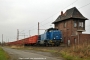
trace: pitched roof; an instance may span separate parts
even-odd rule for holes
[[[61,21],[72,18],[82,19],[83,20],[87,20],[87,18],[86,18],[80,13],[76,7],[74,7],[72,8],[67,10],[63,15],[59,15],[58,18],[52,23],[54,24]]]

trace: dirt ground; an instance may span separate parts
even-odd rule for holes
[[[26,48],[27,49],[23,48],[25,49],[19,49],[21,50],[14,49],[3,47],[4,50],[10,54],[11,58],[11,60],[63,60],[60,56],[57,55],[59,54],[57,54],[46,52],[41,51],[37,50],[31,50],[33,49],[30,50]],[[52,49],[50,50],[56,50],[54,49],[59,50],[61,48],[57,47],[34,47],[32,48],[41,49],[47,49],[45,50],[50,49],[48,50]],[[43,59],[33,59],[34,58],[39,58],[39,57]],[[33,47],[29,47],[27,48],[31,48]],[[27,59],[25,59],[25,58],[26,58]],[[32,58],[32,59],[31,59],[31,58]]]

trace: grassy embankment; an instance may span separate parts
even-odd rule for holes
[[[9,60],[10,58],[8,54],[0,47],[0,60]]]
[[[38,48],[28,48],[31,49],[36,50],[49,52],[54,53],[56,54],[54,55],[57,55],[61,57],[61,56],[67,60],[90,60],[90,43],[89,45],[85,44],[81,45],[77,45],[69,47],[65,47],[61,50],[62,49],[52,49],[40,48],[42,49]],[[58,48],[60,48],[59,46]]]
[[[85,44],[81,44],[83,45],[79,45],[65,48],[62,50],[60,52],[62,56],[63,57],[67,60],[90,60],[90,43],[89,45]]]
[[[58,49],[47,49],[47,46],[46,48],[44,47],[45,48],[41,47],[26,47],[21,49],[24,49],[35,50],[47,52],[55,53],[55,55],[57,55],[61,57],[61,56],[67,60],[90,60],[90,44],[86,45],[88,44],[84,44],[80,45],[77,45],[69,47],[63,47],[62,50],[60,48],[62,47],[58,47]],[[49,48],[49,47],[48,46],[48,48]]]

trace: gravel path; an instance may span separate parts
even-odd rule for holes
[[[12,58],[10,59],[13,60],[62,60],[62,59],[52,56],[53,55],[47,52],[43,52],[30,50],[21,50],[13,49],[5,47],[2,47],[5,51],[9,53]]]

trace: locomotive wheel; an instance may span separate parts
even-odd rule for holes
[[[59,46],[60,44],[61,43],[57,43],[56,46]]]
[[[53,46],[59,46],[61,44],[57,42],[53,44],[55,45]]]
[[[44,43],[45,46],[49,46],[47,42]]]

